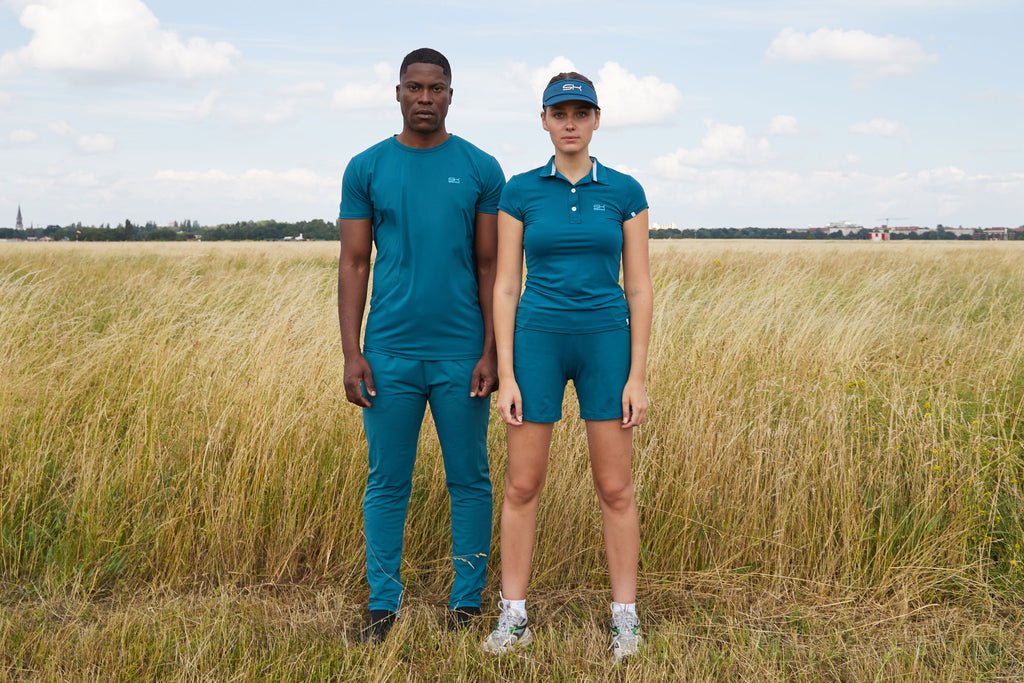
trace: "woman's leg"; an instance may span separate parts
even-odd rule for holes
[[[535,536],[537,508],[540,494],[545,482],[549,450],[554,423],[523,422],[522,426],[507,426],[508,461],[502,507],[500,539],[501,555],[502,595],[505,600],[521,600],[526,598]]]
[[[620,603],[635,603],[639,549],[639,524],[631,471],[632,441],[632,428],[622,429],[620,420],[586,421],[593,480],[601,507],[604,535],[612,592],[612,601]]]

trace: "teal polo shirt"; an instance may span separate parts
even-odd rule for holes
[[[364,337],[363,350],[416,360],[458,360],[479,358],[483,350],[483,322],[479,302],[474,245],[475,213],[495,214],[505,177],[496,159],[463,139],[452,134],[442,145],[427,149],[408,148],[392,136],[352,158],[344,172],[340,213],[342,219],[372,219],[373,239],[376,248],[369,310]]]
[[[553,156],[546,166],[511,177],[503,190],[498,208],[523,223],[523,244],[527,273],[525,287],[517,310],[516,327],[551,332],[592,333],[628,327],[629,310],[619,279],[623,241],[622,224],[648,207],[643,188],[633,177],[601,165],[592,157],[592,172],[574,185],[556,171]]]

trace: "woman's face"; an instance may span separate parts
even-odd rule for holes
[[[587,102],[579,101],[568,101],[546,107],[541,116],[543,128],[549,132],[552,141],[557,151],[567,154],[587,151],[594,131],[599,128],[600,118],[600,111]]]

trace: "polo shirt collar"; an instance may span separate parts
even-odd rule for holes
[[[599,163],[595,157],[590,157],[592,164],[592,168],[590,173],[588,182],[592,182],[604,185],[607,185],[607,172]],[[556,168],[554,155],[553,154],[548,163],[540,169],[539,175],[543,177],[560,177]]]

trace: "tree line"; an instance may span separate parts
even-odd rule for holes
[[[744,228],[704,228],[692,229],[660,228],[650,230],[649,237],[653,239],[781,239],[804,240],[868,240],[872,231],[865,228],[845,234],[837,231],[832,233],[822,230],[791,230],[783,228],[766,228],[746,227]],[[890,233],[890,240],[920,240],[924,241],[947,240],[971,240],[988,239],[989,235],[982,229],[975,229],[973,234],[957,235],[940,225],[934,230],[906,233]],[[1024,239],[1024,232],[1010,232],[1007,239],[1014,240]]]
[[[206,241],[251,240],[280,240],[301,235],[304,240],[338,240],[339,234],[335,223],[319,219],[305,221],[287,222],[272,220],[246,221],[202,227],[197,221],[185,220],[173,227],[158,226],[153,222],[137,224],[127,220],[113,227],[109,224],[86,226],[79,222],[65,226],[53,225],[22,230],[0,227],[0,239],[38,238],[47,237],[54,240],[81,241],[183,241],[200,239]],[[699,228],[695,229],[655,228],[649,232],[650,239],[759,239],[868,240],[872,231],[865,228],[845,234],[839,232],[829,233],[823,230],[800,231],[781,228]],[[957,235],[940,225],[934,230],[911,233],[890,233],[891,240],[966,240],[987,239],[988,235],[981,229],[976,229],[973,234]],[[1011,232],[1007,237],[1011,240],[1024,239],[1024,232]]]
[[[184,241],[200,239],[205,241],[244,240],[282,240],[287,237],[299,237],[308,240],[337,240],[339,236],[336,224],[320,219],[315,219],[307,221],[287,222],[273,220],[247,221],[211,226],[201,226],[197,221],[187,220],[180,223],[175,227],[159,226],[152,222],[138,224],[128,220],[113,227],[109,224],[86,226],[79,222],[65,226],[51,225],[44,228],[33,228],[22,230],[0,227],[0,239],[37,238],[47,237],[56,241]]]

